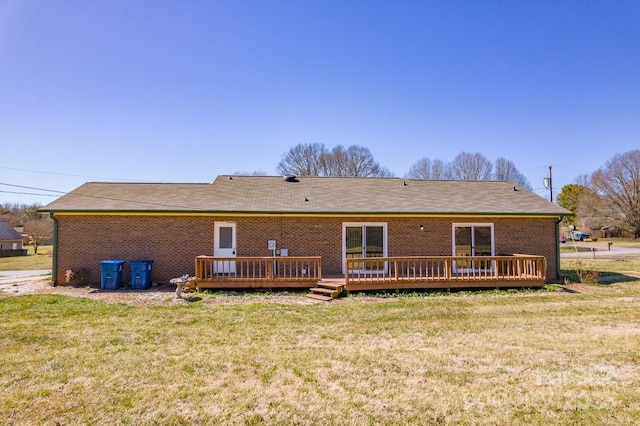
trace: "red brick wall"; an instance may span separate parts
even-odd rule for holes
[[[58,234],[57,283],[64,283],[65,270],[84,268],[89,271],[90,283],[100,283],[100,261],[105,259],[140,260],[154,260],[151,276],[153,281],[164,282],[187,273],[194,275],[194,257],[204,254],[212,254],[213,240],[213,218],[206,217],[98,216],[58,216]],[[129,272],[126,264],[123,273],[123,282],[129,283]]]
[[[545,256],[547,260],[547,279],[556,279],[555,234],[555,219],[509,218],[434,218],[298,217],[240,217],[236,218],[196,216],[58,216],[58,254],[57,283],[64,283],[65,270],[84,268],[89,271],[91,284],[100,283],[100,261],[105,259],[142,260],[153,260],[152,281],[162,282],[186,274],[194,275],[194,260],[197,255],[213,255],[214,222],[218,221],[237,222],[237,256],[267,256],[271,254],[267,247],[267,240],[276,239],[278,248],[289,248],[289,256],[321,256],[323,260],[323,275],[341,274],[342,270],[342,228],[344,222],[388,223],[388,256],[452,255],[452,223],[494,223],[495,254],[525,253]],[[129,283],[129,271],[125,264],[122,282]],[[424,231],[419,230],[420,225],[424,226]]]

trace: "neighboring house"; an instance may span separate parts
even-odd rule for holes
[[[609,225],[611,226],[606,226],[601,228],[601,236],[606,239],[613,238],[633,238],[633,234],[619,227],[614,225]]]
[[[4,221],[0,221],[0,257],[27,255],[27,250],[23,248],[23,242],[22,235],[18,232],[10,225]]]
[[[523,254],[542,256],[546,259],[546,280],[559,279],[558,224],[562,217],[572,213],[513,183],[492,181],[431,181],[394,178],[295,177],[235,176],[218,176],[214,183],[87,183],[40,209],[51,213],[55,228],[54,255],[54,276],[57,283],[63,283],[66,270],[83,268],[90,272],[90,281],[100,282],[100,260],[153,260],[153,281],[164,282],[184,274],[194,275],[194,259],[201,255],[229,257],[270,256],[276,253],[289,256],[320,256],[323,277],[343,275],[347,258],[362,258],[410,256],[489,256]],[[128,282],[128,272],[125,267],[123,281]]]

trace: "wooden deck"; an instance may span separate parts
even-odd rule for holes
[[[438,257],[399,257],[346,259],[345,289],[349,291],[356,290],[440,288],[488,288],[511,287],[542,287],[546,280],[546,262],[543,256],[514,255],[510,256],[491,256],[459,257],[446,256]]]
[[[195,261],[196,282],[197,288],[310,288],[322,279],[322,262],[321,257],[226,257],[198,256]]]
[[[367,290],[483,288],[543,287],[546,280],[546,262],[544,257],[528,255],[456,257],[448,256],[364,258],[347,259],[345,263],[346,274],[342,277],[333,277],[323,281],[321,257],[226,257],[198,256],[195,261],[195,280],[197,288],[315,288],[319,294],[325,292],[336,298],[331,288],[350,291]],[[325,290],[320,289],[322,282],[329,284]]]

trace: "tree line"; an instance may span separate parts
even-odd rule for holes
[[[576,183],[565,185],[557,198],[558,204],[574,213],[576,222],[593,231],[609,228],[623,229],[633,234],[635,238],[640,238],[640,149],[615,156],[593,174],[580,176]],[[338,145],[330,150],[322,143],[297,144],[284,154],[276,170],[282,175],[313,176],[392,177],[392,173],[375,159],[369,149],[356,145],[345,147]],[[529,190],[533,189],[527,178],[520,172],[512,161],[500,157],[493,163],[479,153],[461,152],[451,162],[425,157],[420,159],[413,164],[405,176],[406,178],[432,180],[488,180],[511,181]],[[266,174],[260,171],[253,174]]]
[[[299,144],[289,150],[283,157],[276,169],[278,173],[285,175],[308,176],[372,177],[391,177],[392,173],[376,161],[368,148],[355,145],[345,147],[338,145],[329,151],[324,144],[316,143]]]
[[[53,222],[47,214],[39,213],[37,210],[43,206],[37,203],[32,205],[13,203],[0,204],[0,219],[15,228],[22,227],[24,233],[28,235],[29,239],[28,243],[32,245],[36,254],[40,245],[52,239],[53,235]]]
[[[616,156],[609,160],[600,168],[591,174],[583,175],[578,178],[575,183],[564,186],[557,198],[559,205],[575,213],[574,223],[593,232],[609,228],[625,230],[633,234],[635,238],[640,238],[640,150],[633,150]]]
[[[356,145],[346,147],[339,145],[330,150],[323,144],[317,143],[297,144],[284,154],[276,169],[278,173],[285,175],[308,176],[386,177],[393,177],[391,171],[376,161],[368,148]],[[512,161],[499,157],[494,164],[479,153],[472,153],[462,152],[455,157],[453,161],[448,162],[438,159],[422,158],[412,165],[405,177],[412,179],[439,180],[494,180],[511,181],[531,190],[531,186],[526,177],[520,173]]]

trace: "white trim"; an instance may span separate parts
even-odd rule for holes
[[[344,275],[346,273],[345,269],[346,257],[346,228],[349,227],[382,227],[383,231],[383,258],[388,256],[388,222],[343,222],[342,225],[342,264],[341,268]],[[362,235],[365,235],[364,231]],[[386,264],[385,267],[386,270]]]

